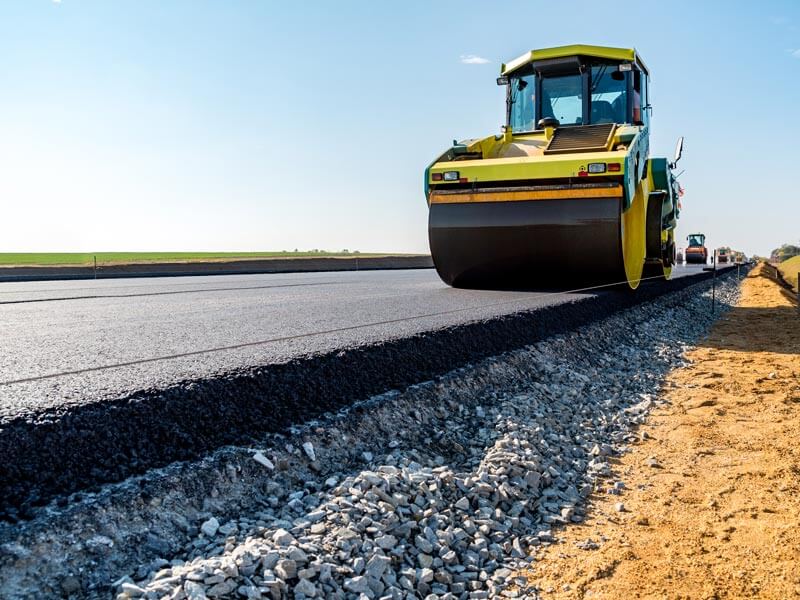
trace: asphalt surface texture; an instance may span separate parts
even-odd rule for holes
[[[33,507],[87,489],[178,460],[189,460],[228,443],[247,443],[266,431],[277,431],[361,399],[423,381],[482,358],[526,345],[710,276],[698,266],[676,268],[672,282],[644,283],[635,294],[612,289],[565,292],[482,291],[453,289],[443,285],[433,270],[383,271],[0,284],[0,456],[0,519],[24,519]]]

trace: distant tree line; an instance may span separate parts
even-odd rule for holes
[[[773,250],[770,257],[771,261],[781,262],[790,258],[800,255],[800,245],[788,244],[784,244],[781,246]]]

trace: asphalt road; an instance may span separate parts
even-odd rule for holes
[[[278,432],[392,390],[399,390],[463,366],[576,328],[617,311],[681,290],[703,278],[644,284],[635,294],[617,290],[587,290],[562,293],[456,290],[441,284],[433,270],[414,270],[96,281],[88,282],[12,283],[0,285],[0,483],[0,520],[23,520],[48,501],[69,502],[72,495],[174,462],[192,460],[222,446],[255,443],[266,432]],[[698,273],[699,268],[679,269],[678,276]]]
[[[433,270],[384,271],[227,276],[0,284],[0,421],[68,405],[124,395],[128,391],[164,387],[180,381],[204,378],[244,367],[285,362],[290,358],[397,338],[528,309],[557,304],[606,291],[564,293],[458,290],[443,285]],[[699,266],[676,268],[676,277],[698,272]]]

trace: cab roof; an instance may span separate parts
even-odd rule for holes
[[[645,73],[650,74],[643,61],[634,48],[622,48],[578,44],[542,49],[532,50],[509,62],[501,65],[501,75],[506,75],[528,64],[542,60],[564,58],[574,56],[582,56],[619,61],[635,62]]]

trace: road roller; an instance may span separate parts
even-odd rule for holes
[[[424,175],[425,194],[429,209],[429,243],[435,267],[443,282],[455,287],[505,289],[559,288],[564,289],[614,284],[635,290],[644,279],[668,280],[675,262],[675,231],[682,192],[674,172],[684,144],[680,137],[672,160],[650,157],[649,139],[651,113],[649,71],[636,50],[579,44],[531,51],[503,65],[497,83],[505,88],[505,123],[500,134],[455,142],[426,168]]]
[[[708,251],[705,245],[706,236],[701,233],[695,233],[687,235],[687,247],[685,253],[686,264],[706,264],[708,259]]]

